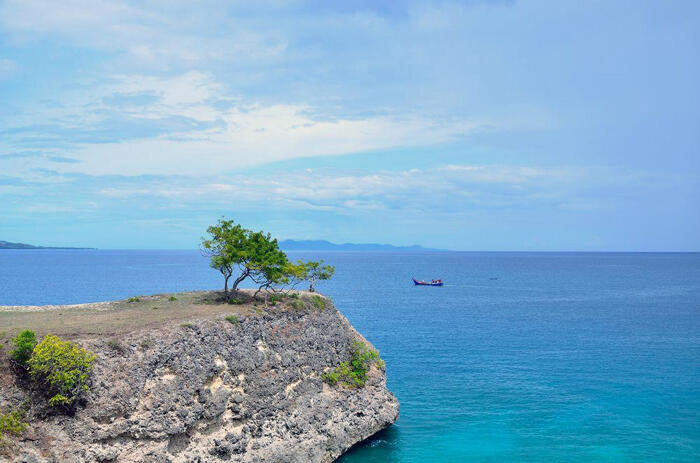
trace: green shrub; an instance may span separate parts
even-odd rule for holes
[[[378,352],[370,348],[363,342],[357,341],[352,344],[350,360],[346,362],[341,362],[339,366],[332,370],[322,373],[322,379],[331,385],[335,385],[339,383],[351,388],[360,388],[364,386],[367,379],[367,375],[372,365],[374,364],[381,368],[385,365],[379,356]]]
[[[315,308],[316,308],[320,311],[323,311],[325,307],[325,300],[322,296],[315,295],[311,297],[311,301]]]
[[[15,363],[23,368],[27,369],[27,364],[37,343],[35,333],[30,330],[24,330],[16,337],[12,341],[14,348],[10,353],[11,358]]]
[[[228,303],[231,304],[235,305],[239,305],[243,304],[243,301],[241,299],[237,298],[232,298],[234,299],[230,299]]]
[[[130,303],[140,302],[141,301],[139,297],[131,297],[127,299],[127,302]]]
[[[11,435],[16,437],[20,437],[28,427],[28,425],[25,420],[25,413],[24,409],[18,408],[19,409],[14,409],[7,412],[0,412],[0,443],[1,445],[5,435]]]
[[[33,380],[43,383],[49,396],[49,406],[63,406],[67,408],[74,406],[79,396],[89,390],[89,379],[96,357],[94,353],[88,351],[69,341],[63,341],[55,335],[47,335],[34,349],[33,354],[28,363],[30,374]]]
[[[237,315],[230,315],[226,317],[225,318],[225,319],[234,325],[238,325],[240,322],[240,321]]]
[[[291,307],[296,310],[299,311],[306,309],[306,305],[302,300],[296,299],[291,302]]]
[[[110,348],[119,353],[123,353],[125,352],[125,348],[124,347],[119,341],[115,339],[110,339],[112,340],[107,341],[107,344]]]
[[[172,301],[176,301],[178,299],[174,296],[170,296],[168,300],[172,302]]]
[[[289,296],[290,298],[295,299],[299,299],[299,294],[297,293],[291,293]]]

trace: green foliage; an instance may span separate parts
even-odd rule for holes
[[[0,443],[2,443],[3,437],[6,435],[10,435],[20,437],[28,427],[28,425],[25,420],[25,410],[21,408],[13,409],[7,412],[0,412]]]
[[[140,302],[142,300],[138,297],[131,297],[127,299],[127,302],[130,303]]]
[[[89,391],[89,378],[96,355],[69,341],[63,341],[56,336],[48,335],[34,348],[33,354],[28,363],[30,374],[33,380],[44,383],[49,396],[49,405],[56,406],[72,407],[81,394]]]
[[[142,348],[147,349],[148,349],[154,346],[155,342],[151,339],[143,339],[140,344]]]
[[[315,295],[311,297],[311,301],[314,307],[320,311],[323,311],[325,307],[326,303],[326,299],[322,297],[317,295]]]
[[[170,296],[168,299],[168,301],[173,302],[173,301],[177,301],[177,297],[173,296]]]
[[[306,309],[306,305],[303,301],[299,299],[296,299],[291,302],[291,307],[296,310],[299,311]]]
[[[236,325],[240,324],[240,321],[237,315],[230,315],[224,318],[229,322],[234,325]]]
[[[340,383],[351,388],[360,388],[364,386],[367,379],[367,375],[372,365],[376,365],[383,369],[384,363],[379,356],[378,352],[370,348],[363,342],[357,341],[352,344],[350,361],[345,362],[341,362],[339,366],[332,370],[323,373],[322,377],[328,384],[333,385]]]
[[[181,328],[182,327],[186,329],[193,328],[195,324],[188,322],[185,323],[181,324]]]
[[[330,278],[334,275],[335,267],[328,265],[324,265],[324,260],[316,261],[310,261],[312,260],[305,261],[299,260],[296,265],[300,268],[301,274],[301,280],[305,280],[309,282],[309,292],[315,292],[315,285],[318,281],[331,279]]]
[[[202,253],[210,258],[210,266],[220,272],[224,277],[224,285],[225,299],[229,298],[228,282],[237,270],[238,272],[231,289],[235,291],[240,283],[249,278],[262,287],[268,287],[274,284],[284,283],[289,264],[286,254],[280,250],[276,239],[272,238],[270,234],[248,230],[230,220],[220,219],[217,224],[207,228],[208,238],[202,238],[201,247]]]
[[[299,299],[299,294],[297,293],[291,293],[289,296],[289,298],[294,299]]]
[[[124,353],[126,349],[124,347],[119,341],[115,339],[112,339],[106,342],[107,346],[119,353]]]
[[[244,304],[243,303],[243,301],[241,299],[237,298],[232,298],[234,299],[229,300],[229,304],[238,305]]]
[[[35,333],[30,330],[24,330],[15,337],[12,341],[14,348],[10,353],[11,358],[15,363],[23,368],[27,369],[27,364],[37,343]]]

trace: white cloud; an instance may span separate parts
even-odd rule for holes
[[[66,0],[57,5],[53,0],[8,0],[0,4],[0,27],[11,32],[14,40],[20,42],[39,40],[46,37],[57,38],[76,46],[125,54],[125,63],[160,69],[171,65],[194,64],[213,59],[259,59],[264,56],[273,55],[284,49],[284,43],[244,27],[227,17],[227,5],[216,2],[209,4],[199,4],[195,9],[187,2],[130,2],[122,0]],[[214,30],[219,32],[214,35],[210,34]]]
[[[170,175],[174,174],[211,175],[243,167],[296,158],[324,155],[336,155],[391,148],[425,146],[449,141],[494,124],[465,120],[435,120],[415,115],[377,115],[360,118],[324,118],[317,116],[314,108],[304,104],[277,104],[267,105],[242,102],[228,95],[224,86],[205,73],[192,71],[171,77],[132,75],[112,76],[108,83],[93,87],[91,91],[65,95],[60,104],[50,111],[42,111],[43,125],[56,125],[71,146],[63,151],[50,151],[55,155],[62,155],[78,161],[73,163],[52,162],[44,157],[22,161],[27,169],[41,167],[64,173],[81,173],[93,175]],[[74,131],[84,131],[88,140],[93,130],[107,130],[120,141],[74,142]],[[114,118],[129,120],[130,125],[127,129],[102,127]],[[159,124],[155,134],[140,134],[138,127],[150,121]],[[7,123],[19,127],[40,123],[17,117]],[[151,96],[153,101],[129,104],[128,97]],[[22,143],[31,133],[18,135],[18,148]],[[169,125],[174,117],[184,118],[185,122]],[[114,103],[117,98],[126,99],[127,103]]]
[[[546,206],[567,209],[576,201],[591,207],[602,206],[595,197],[582,192],[588,185],[605,183],[608,178],[619,177],[619,173],[603,170],[583,170],[576,168],[559,168],[535,169],[518,166],[486,165],[450,165],[450,166],[399,171],[383,171],[371,173],[318,170],[310,171],[276,172],[272,175],[218,177],[215,181],[205,179],[185,184],[180,180],[159,180],[137,186],[117,186],[99,189],[98,195],[122,200],[135,198],[158,202],[159,198],[182,205],[187,204],[228,204],[234,201],[237,208],[263,206],[267,209],[286,205],[299,209],[319,209],[340,212],[408,209],[415,211],[426,210],[458,213],[466,208],[477,207],[493,208]]]

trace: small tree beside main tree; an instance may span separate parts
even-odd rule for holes
[[[321,280],[328,280],[334,275],[335,269],[333,266],[327,265],[323,265],[325,261],[322,260],[318,261],[299,261],[298,265],[302,267],[303,271],[303,279],[309,282],[309,292],[315,292],[315,284]]]
[[[220,272],[224,278],[224,299],[228,303],[231,292],[235,292],[245,280],[250,279],[258,288],[256,295],[261,291],[278,291],[285,287],[293,287],[302,281],[310,281],[310,292],[315,290],[314,285],[317,281],[330,279],[334,272],[334,267],[315,261],[299,261],[293,264],[279,247],[277,240],[272,238],[269,233],[251,231],[230,220],[222,218],[214,225],[207,228],[208,236],[201,239],[201,252],[210,259],[210,266]],[[229,282],[233,277],[233,281],[229,288]]]

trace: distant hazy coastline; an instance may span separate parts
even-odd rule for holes
[[[404,251],[417,252],[440,251],[445,251],[440,249],[436,249],[426,248],[419,245],[405,246],[395,246],[387,244],[367,243],[348,243],[338,244],[323,240],[307,240],[299,241],[289,239],[280,242],[280,247],[286,251],[380,251]]]
[[[405,246],[395,246],[387,244],[367,243],[348,243],[338,244],[323,240],[291,240],[285,240],[280,242],[280,247],[286,251],[393,251],[420,252],[441,251],[445,251],[440,249],[425,248],[419,245]],[[37,246],[24,243],[16,243],[4,241],[0,241],[0,249],[97,249],[86,247],[55,247]]]
[[[16,243],[4,241],[0,241],[0,249],[95,249],[97,248],[74,247],[50,247],[38,246],[22,243]]]

